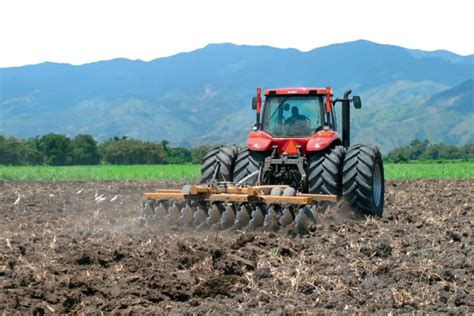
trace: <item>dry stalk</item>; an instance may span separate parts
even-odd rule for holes
[[[7,247],[11,250],[13,250],[11,243],[9,238],[6,238],[5,240]]]

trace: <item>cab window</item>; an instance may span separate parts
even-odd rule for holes
[[[310,135],[316,131],[316,129],[322,126],[324,118],[323,105],[325,101],[325,96],[272,96],[266,98],[265,102],[262,125],[262,129],[275,136],[280,137],[305,137]]]

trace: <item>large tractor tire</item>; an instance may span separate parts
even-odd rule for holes
[[[265,153],[261,152],[250,151],[248,148],[242,148],[239,152],[236,160],[234,172],[234,183],[236,183],[259,169],[260,165],[264,161],[265,157]],[[254,185],[257,183],[258,177],[254,177],[245,182],[249,185]]]
[[[210,182],[213,178],[217,167],[219,164],[219,169],[217,175],[217,181],[233,181],[233,175],[234,167],[238,149],[234,146],[219,145],[211,148],[207,153],[203,159],[201,167],[201,179],[200,183],[205,183]]]
[[[346,152],[343,167],[343,195],[351,206],[355,207],[361,213],[367,215],[377,216],[381,217],[383,214],[384,198],[384,172],[382,156],[378,147],[364,144],[357,144],[349,147]]]
[[[312,194],[328,194],[340,196],[342,195],[342,167],[344,156],[344,146],[334,146],[323,151],[315,153],[309,156],[308,179],[308,192]]]

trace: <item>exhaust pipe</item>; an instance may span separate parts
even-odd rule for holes
[[[350,146],[350,102],[349,95],[351,94],[352,90],[349,89],[344,92],[342,103],[342,138],[343,146],[346,148]]]

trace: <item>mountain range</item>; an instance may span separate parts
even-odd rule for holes
[[[252,46],[228,44],[212,44],[197,50],[146,62],[138,60],[116,59],[75,66],[48,62],[20,67],[0,68],[0,134],[22,137],[28,137],[54,132],[72,136],[82,133],[91,134],[99,140],[125,135],[131,138],[158,141],[165,139],[175,145],[192,146],[207,143],[242,143],[255,117],[250,105],[256,87],[269,88],[295,86],[331,86],[339,96],[348,88],[362,97],[363,108],[353,112],[353,142],[371,142],[379,145],[385,152],[396,146],[404,144],[415,138],[426,138],[432,141],[453,144],[474,143],[474,55],[462,56],[446,51],[423,51],[360,40],[317,48],[305,53],[295,49],[282,49],[266,46]]]

